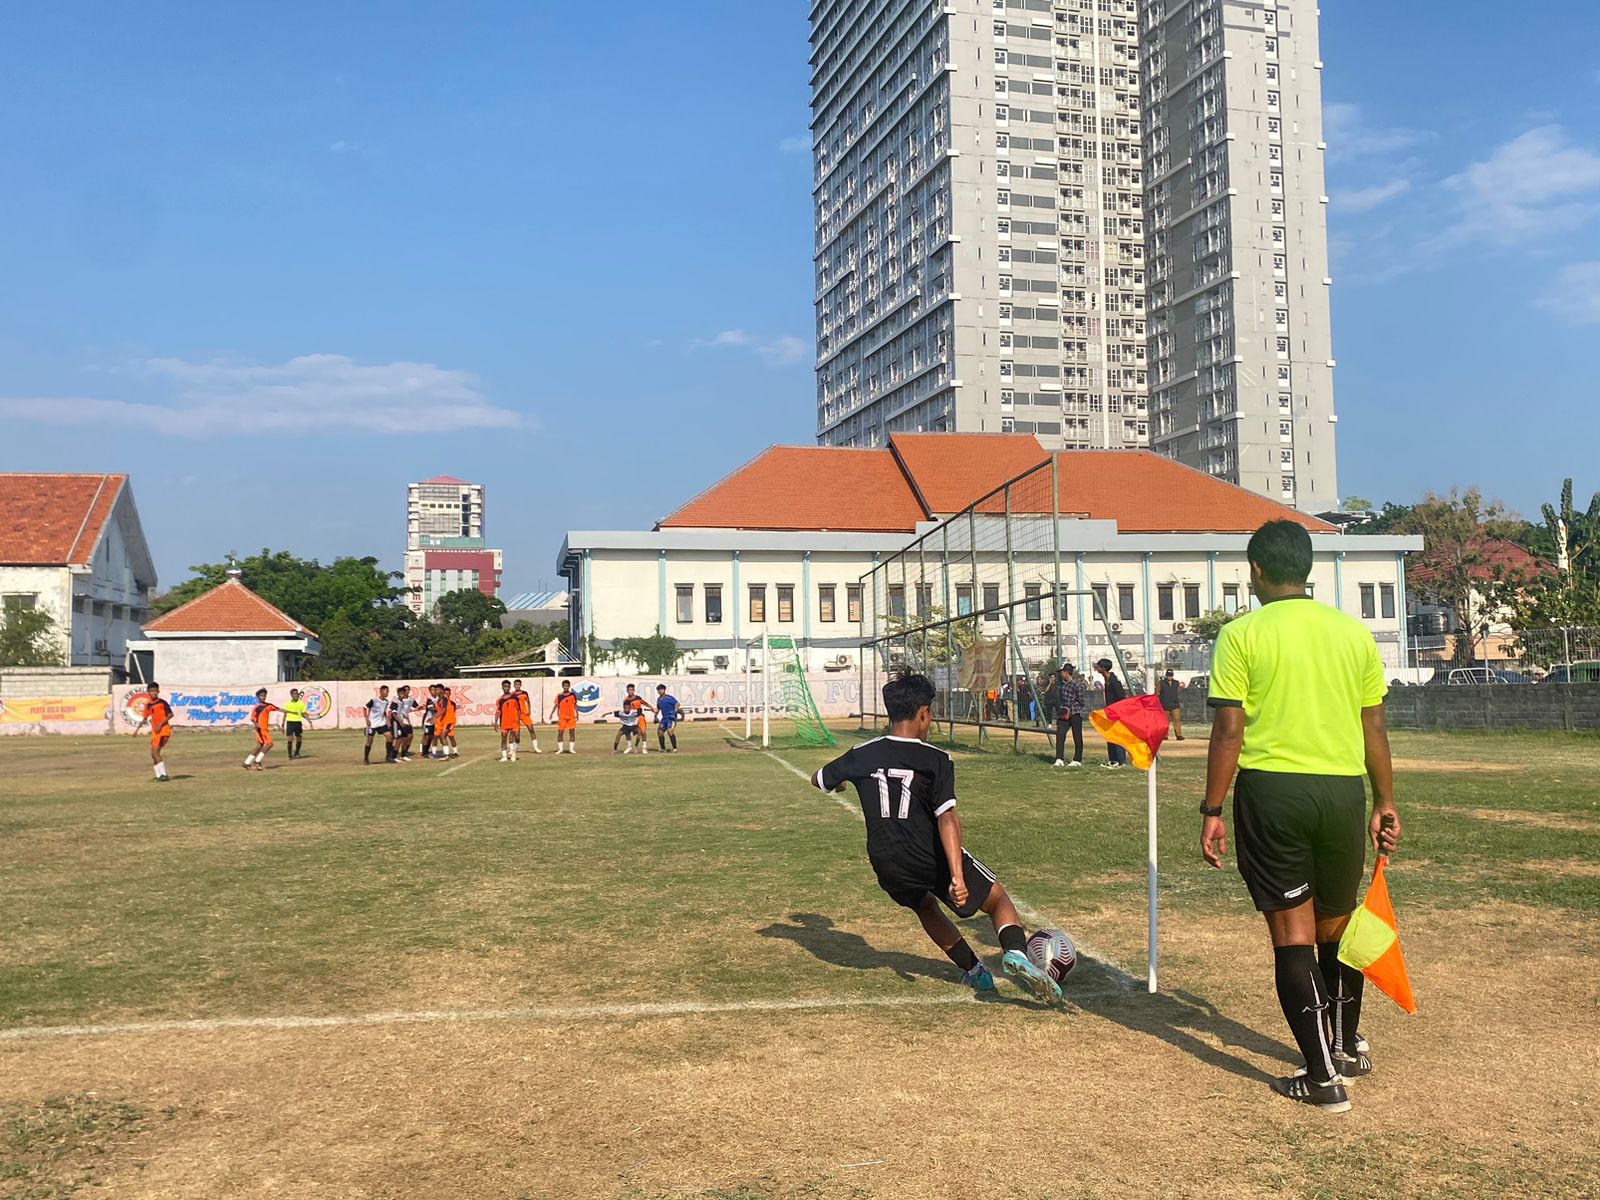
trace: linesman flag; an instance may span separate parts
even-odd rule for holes
[[[1134,766],[1143,771],[1149,770],[1161,745],[1169,733],[1169,719],[1155,694],[1133,696],[1090,714],[1091,723],[1107,740],[1126,749]]]
[[[1377,859],[1372,881],[1363,902],[1353,913],[1339,944],[1338,959],[1345,964],[1362,971],[1366,979],[1396,1002],[1407,1013],[1416,1013],[1416,1004],[1399,942],[1395,917],[1388,893],[1384,871],[1387,859],[1380,855]]]

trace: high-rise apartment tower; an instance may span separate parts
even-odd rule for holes
[[[498,592],[502,567],[502,551],[487,547],[484,535],[484,487],[444,475],[408,485],[407,508],[407,551],[405,557],[405,582],[408,605],[419,614],[429,615],[438,599],[447,593],[472,588],[494,597]]]
[[[1327,252],[1317,12],[1314,0],[1143,0],[1141,7],[1148,282],[1149,382],[1153,449],[1221,478],[1312,512],[1333,509],[1338,504]]]
[[[1138,22],[1134,0],[817,0],[811,9],[814,174],[818,441],[831,445],[880,445],[894,431],[1031,432],[1055,447],[1114,447],[1147,445],[1145,270]]]

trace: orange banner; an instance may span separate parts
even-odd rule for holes
[[[110,699],[104,695],[89,697],[8,699],[0,700],[0,723],[15,724],[31,724],[65,722],[104,722],[109,719]]]

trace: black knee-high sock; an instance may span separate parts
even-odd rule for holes
[[[944,952],[957,967],[964,973],[971,970],[979,961],[967,942],[963,938],[949,948],[944,948]]]
[[[1310,1079],[1325,1083],[1334,1075],[1324,1022],[1327,1009],[1327,995],[1315,950],[1309,945],[1279,947],[1275,949],[1276,988],[1284,1016],[1305,1059]]]
[[[1338,942],[1318,943],[1317,952],[1327,995],[1330,1001],[1329,1042],[1335,1052],[1350,1058],[1355,1058],[1355,1041],[1358,1031],[1365,982],[1363,972],[1338,961]]]
[[[997,930],[997,935],[1002,947],[1003,951],[1016,951],[1020,953],[1025,953],[1027,936],[1022,927],[1017,925],[1007,925]]]
[[[678,747],[675,731],[669,735],[672,747],[675,751]]]
[[[363,755],[364,763],[370,764],[370,759],[371,745],[369,741],[364,747],[364,751]]]

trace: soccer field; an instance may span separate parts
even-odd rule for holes
[[[828,752],[742,748],[718,725],[689,725],[678,756],[612,757],[608,729],[585,730],[580,755],[497,763],[488,730],[464,729],[459,761],[362,767],[359,734],[311,733],[305,761],[244,773],[245,735],[179,733],[168,755],[174,783],[152,784],[143,739],[0,739],[0,1197],[708,1197],[1436,1197],[1600,1195],[1600,1125],[1592,1095],[1600,1050],[1600,743],[1590,736],[1396,735],[1397,795],[1406,835],[1389,877],[1421,1013],[1409,1018],[1370,988],[1363,1023],[1377,1065],[1346,1116],[1328,1117],[1272,1096],[1265,1084],[1294,1058],[1272,988],[1271,951],[1236,873],[1206,870],[1196,849],[1204,741],[1170,744],[1162,763],[1163,994],[1144,995],[1144,777],[1135,771],[1053,771],[1044,756],[956,750],[966,841],[1035,917],[1066,928],[1086,951],[1061,1010],[1047,1010],[1002,981],[998,999],[975,1000],[907,913],[879,893],[865,860],[858,812],[802,782]],[[968,937],[992,963],[997,951],[986,922],[966,923]]]

